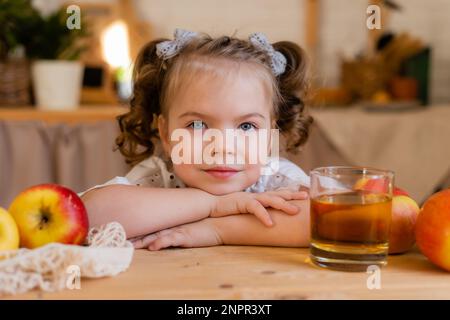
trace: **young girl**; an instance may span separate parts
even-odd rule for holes
[[[302,50],[295,43],[284,41],[271,45],[263,34],[257,33],[244,40],[226,36],[213,38],[207,35],[176,29],[174,40],[155,40],[144,46],[137,58],[133,75],[134,89],[130,112],[118,117],[121,133],[116,140],[117,147],[134,168],[124,177],[118,177],[80,193],[88,211],[91,227],[114,221],[121,222],[136,248],[155,250],[172,246],[191,247],[222,245],[308,246],[309,240],[309,207],[306,190],[309,186],[309,177],[299,168],[288,160],[271,158],[269,162],[250,163],[248,151],[237,150],[221,145],[207,152],[214,156],[241,156],[245,162],[228,165],[173,161],[173,152],[177,146],[172,136],[175,130],[183,128],[193,137],[213,129],[223,132],[233,128],[240,140],[250,133],[278,129],[286,138],[288,151],[295,150],[306,141],[312,119],[304,114],[305,72],[305,60]],[[261,175],[262,169],[272,166],[277,161],[278,169],[273,175]],[[182,151],[205,152],[205,144]]]

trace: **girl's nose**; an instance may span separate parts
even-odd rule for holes
[[[212,156],[219,155],[227,155],[225,154],[234,155],[236,152],[235,147],[231,142],[231,144],[227,146],[224,140],[223,143],[216,144],[214,148],[212,150]]]

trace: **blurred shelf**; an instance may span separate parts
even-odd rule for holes
[[[115,121],[116,116],[128,112],[128,107],[117,105],[81,105],[78,109],[72,110],[40,110],[33,106],[17,107],[0,107],[0,121],[16,121],[39,120],[49,123],[54,123],[61,122],[68,123],[89,122],[110,120]]]

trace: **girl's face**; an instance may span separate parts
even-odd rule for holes
[[[237,142],[231,146],[224,142],[223,147],[211,148],[211,141],[203,142],[198,145],[194,145],[194,135],[201,137],[205,135],[207,129],[217,129],[225,138],[227,129],[234,129],[238,139],[243,139],[252,132],[270,135],[271,123],[272,97],[265,83],[252,72],[252,68],[241,65],[239,69],[233,70],[225,77],[203,73],[193,81],[184,85],[170,100],[166,117],[160,115],[158,125],[164,151],[169,155],[180,154],[179,149],[181,140],[171,142],[171,136],[175,129],[185,129],[186,134],[192,138],[190,146],[191,156],[189,163],[176,164],[172,156],[174,172],[187,186],[197,188],[216,195],[221,195],[233,192],[242,191],[256,182],[260,176],[261,163],[249,160],[250,155],[249,148],[239,148]],[[216,164],[208,164],[203,161],[195,163],[194,154],[200,154],[221,157],[225,160],[227,155],[231,158],[246,159],[239,163],[235,159],[232,163]],[[268,137],[268,144],[263,146],[267,152],[270,141]]]

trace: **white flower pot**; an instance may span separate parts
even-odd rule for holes
[[[33,63],[32,68],[33,85],[35,97],[38,109],[47,110],[72,110],[78,107],[80,100],[80,92],[82,84],[83,68],[83,64],[78,61],[48,60],[38,60]]]

